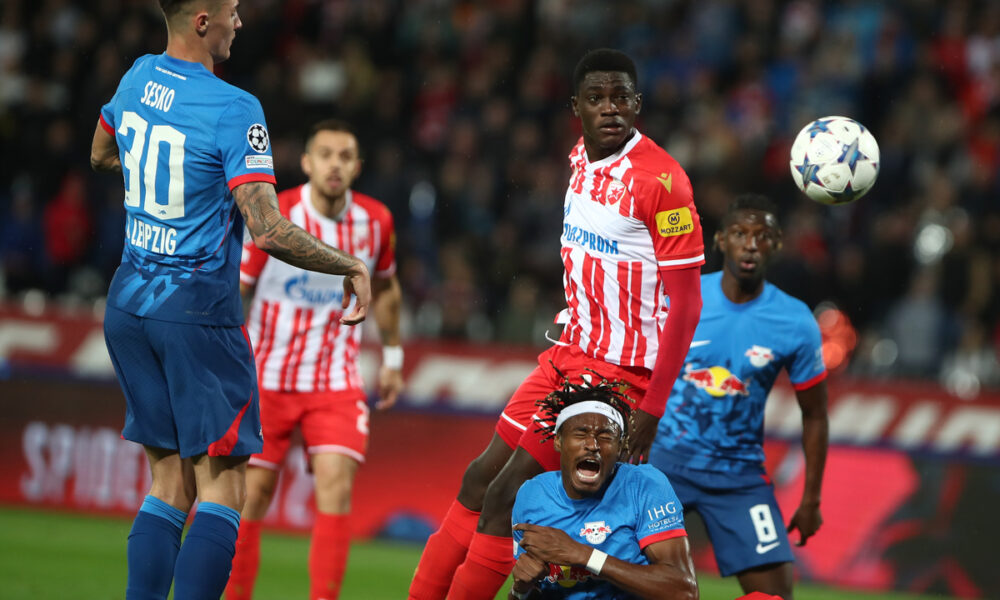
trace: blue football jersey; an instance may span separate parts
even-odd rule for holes
[[[262,109],[256,97],[217,78],[201,64],[181,60],[162,54],[141,56],[123,77],[113,98],[101,110],[101,125],[116,138],[123,170],[126,216],[126,235],[121,264],[112,280],[107,302],[125,312],[161,320],[227,326],[243,323],[238,280],[244,222],[230,190],[245,182],[275,182],[269,138]]]
[[[724,294],[721,287],[722,272],[701,276],[703,305],[701,316],[682,370],[672,389],[665,414],[661,419],[651,454],[694,469],[725,472],[763,472],[763,442],[764,408],[768,394],[781,370],[786,369],[792,384],[798,389],[807,388],[824,379],[826,374],[821,348],[821,334],[812,313],[805,304],[765,281],[763,292],[752,301],[740,304],[732,303]]]
[[[512,523],[530,523],[562,529],[573,539],[596,548],[623,561],[639,564],[650,564],[641,549],[655,542],[685,535],[683,509],[666,476],[652,466],[618,463],[613,479],[603,492],[589,498],[574,500],[566,494],[559,471],[546,472],[526,481],[518,491],[512,514]],[[539,583],[545,597],[559,597],[576,600],[587,599],[623,599],[635,597],[595,577],[583,567],[551,565],[550,574]],[[514,530],[515,558],[524,552],[518,544],[524,532]]]

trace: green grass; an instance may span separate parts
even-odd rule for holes
[[[42,511],[0,506],[0,598],[7,600],[64,600],[68,598],[85,598],[89,600],[119,600],[124,599],[125,571],[125,541],[131,524],[129,520],[105,517]],[[343,599],[394,600],[404,598],[414,568],[419,558],[420,547],[410,544],[372,541],[353,544],[342,592]],[[308,598],[307,560],[309,539],[303,535],[284,535],[265,533],[262,537],[262,562],[255,595],[255,600],[293,600]],[[853,600],[910,600],[943,598],[900,594],[873,594],[813,586],[800,585],[796,589],[796,600],[829,600],[849,598]],[[735,580],[706,576],[698,576],[702,600],[732,600],[741,594]]]

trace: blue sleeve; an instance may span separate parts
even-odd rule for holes
[[[276,183],[274,172],[270,141],[263,110],[258,100],[249,94],[243,93],[236,98],[223,112],[217,124],[217,140],[227,183],[230,190],[243,183],[258,181]]]
[[[132,79],[132,75],[136,67],[142,59],[140,58],[122,77],[114,94],[110,100],[100,108],[100,116],[111,129],[113,131],[117,128],[118,124],[116,121],[115,110],[123,90],[127,89]]]
[[[818,377],[826,372],[822,354],[822,337],[818,326],[809,309],[804,309],[805,313],[799,325],[796,337],[799,341],[788,368],[790,382],[794,385],[805,383]]]
[[[110,126],[112,130],[116,129],[116,123],[114,113],[114,108],[118,95],[117,91],[110,101],[101,107],[100,114],[101,118]]]
[[[636,535],[639,546],[643,548],[652,543],[665,539],[686,535],[682,506],[666,476],[654,467],[648,465],[644,465],[636,471],[636,492],[637,511],[639,516],[636,526]]]

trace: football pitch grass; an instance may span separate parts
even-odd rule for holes
[[[120,600],[124,598],[125,576],[125,541],[132,522],[128,519],[44,511],[0,505],[0,598],[7,600],[64,600],[68,598],[94,600]],[[403,600],[421,549],[415,544],[374,540],[353,544],[341,596],[345,600]],[[308,596],[307,564],[308,538],[304,535],[263,533],[260,572],[254,596],[256,600],[305,600]],[[940,596],[921,596],[880,593],[876,594],[847,590],[801,585],[796,588],[796,600],[892,600],[945,599]],[[741,594],[735,580],[698,575],[702,600],[732,600]],[[496,598],[506,598],[506,589]]]

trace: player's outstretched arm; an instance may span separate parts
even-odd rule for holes
[[[398,279],[394,274],[388,277],[376,277],[372,282],[373,299],[372,310],[383,347],[397,350],[397,356],[390,356],[386,350],[379,372],[378,381],[379,400],[376,404],[376,409],[383,410],[390,408],[395,404],[403,388],[402,365],[387,362],[398,358],[401,364],[402,353],[399,327],[402,298],[401,288]]]
[[[665,292],[670,297],[670,308],[659,340],[657,356],[649,384],[638,410],[633,411],[630,421],[628,456],[622,458],[636,464],[648,459],[649,451],[656,433],[659,418],[663,415],[667,399],[676,378],[679,374],[699,320],[702,305],[700,287],[700,267],[695,267],[659,271]]]
[[[98,172],[122,172],[122,167],[120,162],[119,151],[115,138],[104,129],[100,122],[98,122],[92,143],[90,162],[92,169]]]
[[[291,265],[308,270],[345,276],[345,291],[355,294],[357,301],[353,312],[341,318],[342,323],[352,325],[364,321],[371,299],[371,285],[369,272],[365,264],[354,256],[329,246],[285,218],[279,211],[277,196],[272,184],[263,182],[248,182],[233,188],[234,199],[242,214],[255,245],[269,254]],[[345,294],[343,306],[346,308],[350,301],[350,296]]]
[[[800,504],[789,523],[788,532],[798,528],[800,536],[797,545],[802,546],[806,544],[807,539],[816,533],[823,522],[820,509],[821,489],[828,447],[827,389],[826,381],[821,381],[815,385],[795,393],[801,409],[803,426],[802,443],[805,460],[805,482]]]
[[[600,578],[610,582],[616,587],[648,600],[667,598],[678,600],[698,600],[698,589],[687,537],[682,536],[656,542],[643,549],[651,564],[643,565],[632,563],[607,555],[597,570]],[[516,524],[513,529],[525,532],[519,544],[528,554],[540,561],[559,565],[583,567],[594,572],[594,548],[571,539],[563,530],[532,524]]]

